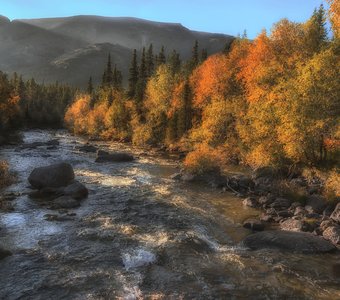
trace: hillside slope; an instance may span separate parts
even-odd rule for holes
[[[99,82],[104,68],[108,53],[111,53],[112,60],[122,71],[126,79],[133,48],[139,51],[144,47],[148,47],[151,42],[157,53],[164,44],[167,54],[174,49],[180,52],[182,59],[190,57],[192,46],[195,40],[199,41],[200,48],[206,48],[209,54],[215,53],[222,50],[226,42],[230,42],[234,38],[228,35],[207,33],[192,31],[179,24],[154,22],[133,18],[121,18],[90,16],[76,16],[64,18],[29,19],[9,21],[6,17],[0,17],[0,70],[10,73],[15,71],[22,74],[27,78],[34,76],[38,81],[50,82],[54,81],[67,82],[81,87],[85,85],[91,74],[95,82]]]

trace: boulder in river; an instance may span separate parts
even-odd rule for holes
[[[242,241],[242,245],[252,250],[269,249],[276,249],[285,251],[309,254],[324,253],[335,251],[337,248],[333,244],[321,237],[314,235],[310,233],[302,232],[280,231],[263,231],[248,236]]]
[[[134,160],[134,157],[130,154],[121,152],[111,153],[105,151],[99,150],[98,149],[97,156],[95,162],[101,163],[104,162],[130,162]]]
[[[73,169],[71,165],[67,163],[59,163],[43,167],[35,168],[29,176],[28,181],[34,188],[41,189],[45,187],[49,187],[54,188],[66,186],[70,184],[74,179],[75,177]]]
[[[249,229],[253,230],[254,231],[263,231],[265,227],[263,223],[259,220],[255,219],[248,219],[243,222],[243,227]]]
[[[79,201],[69,196],[62,196],[58,198],[53,200],[52,204],[52,208],[57,209],[67,209],[76,208],[80,206],[80,205]]]
[[[65,195],[65,196],[69,196],[75,199],[79,200],[87,197],[88,195],[88,189],[81,183],[75,180],[72,183],[64,188],[59,189],[59,193]]]
[[[75,148],[79,151],[82,152],[92,153],[96,153],[98,149],[95,146],[86,144],[87,145],[80,146]]]
[[[20,149],[36,149],[37,147],[41,147],[45,146],[50,147],[55,147],[59,145],[60,144],[58,140],[57,139],[53,139],[46,142],[34,142],[25,144],[20,147]]]
[[[7,257],[12,255],[12,253],[8,250],[7,250],[0,248],[0,260],[1,260]]]

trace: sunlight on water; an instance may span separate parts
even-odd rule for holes
[[[158,193],[158,194],[163,196],[167,196],[171,195],[171,193],[170,186],[162,184],[158,184],[160,185],[154,185],[152,188],[154,192]]]
[[[127,278],[125,275],[118,271],[119,272],[116,272],[115,276],[119,281],[123,288],[124,294],[116,299],[123,300],[130,300],[143,299],[142,291],[140,290],[139,285],[142,280],[142,277],[140,273],[136,272],[135,272]]]
[[[37,214],[33,216],[30,216],[26,214],[18,213],[10,213],[6,214],[2,214],[0,220],[1,220],[0,224],[5,224],[6,226],[7,235],[0,238],[1,244],[5,245],[10,248],[19,249],[25,249],[36,246],[39,240],[40,240],[47,236],[53,235],[59,233],[62,229],[56,224],[52,223],[42,220],[44,214]]]
[[[158,231],[152,234],[141,234],[137,235],[138,240],[139,240],[153,247],[157,246],[157,247],[165,244],[169,242],[169,235],[167,232],[163,231]]]
[[[242,261],[242,260],[241,256],[235,253],[222,253],[220,256],[220,257],[222,261],[232,263],[233,267],[236,267],[241,270],[244,270],[246,267]]]
[[[101,217],[96,219],[101,225],[100,226],[101,229],[106,230],[113,230],[118,233],[130,236],[131,235],[132,235],[136,232],[137,228],[137,226],[130,224],[123,224],[114,222],[114,221],[112,218],[108,217]]]
[[[76,176],[85,177],[88,184],[89,183],[95,183],[100,184],[104,186],[110,187],[121,186],[129,186],[135,183],[135,180],[131,178],[122,176],[114,176],[90,170],[81,169],[77,169],[76,171],[75,169]]]
[[[173,204],[176,206],[183,208],[185,208],[189,210],[196,211],[204,214],[207,212],[203,209],[193,205],[189,203],[187,197],[183,196],[175,195],[177,196],[172,197],[171,202]]]
[[[149,172],[142,170],[139,168],[131,168],[127,170],[126,174],[130,176],[136,180],[137,181],[143,184],[149,185],[153,183],[153,178],[150,174]]]
[[[137,248],[123,254],[122,257],[124,266],[126,270],[128,270],[148,265],[155,262],[156,258],[155,254],[148,250],[141,248]]]

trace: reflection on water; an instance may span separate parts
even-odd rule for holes
[[[16,211],[9,213],[0,213],[0,247],[5,247],[13,252],[12,256],[0,261],[0,299],[207,299],[340,299],[340,280],[333,268],[340,260],[339,254],[327,255],[303,255],[283,253],[276,251],[261,251],[251,252],[239,246],[238,242],[251,232],[240,226],[245,219],[258,215],[258,211],[242,205],[240,200],[227,193],[223,193],[198,185],[181,183],[170,179],[171,174],[178,172],[178,162],[158,156],[143,155],[143,151],[116,143],[95,142],[103,150],[118,151],[131,151],[140,158],[131,163],[94,164],[95,154],[81,153],[75,149],[76,145],[84,144],[85,140],[70,135],[62,131],[34,131],[24,132],[25,142],[45,141],[56,138],[61,142],[56,150],[48,150],[44,147],[16,151],[13,147],[3,148],[1,153],[18,173],[19,182],[11,187],[7,191],[27,192],[27,178],[32,168],[64,160],[72,164],[78,179],[86,184],[90,191],[88,199],[84,200],[80,208],[66,211],[51,211],[43,208],[23,194],[13,202]],[[45,215],[50,213],[62,216],[68,213],[77,214],[65,221],[45,221]]]

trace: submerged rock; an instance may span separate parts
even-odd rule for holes
[[[187,171],[183,171],[182,173],[181,171],[181,177],[180,179],[185,182],[197,183],[201,183],[206,184],[212,187],[217,188],[225,186],[227,180],[228,179],[219,173],[221,172],[215,171],[208,172],[201,174],[197,174],[191,173]]]
[[[115,153],[110,153],[100,150],[97,153],[97,157],[95,161],[95,162],[99,163],[106,162],[129,162],[134,160],[134,158],[131,154],[119,152]]]
[[[77,150],[83,152],[92,153],[96,153],[98,149],[96,149],[98,148],[92,145],[84,145],[82,146],[76,147]]]
[[[243,222],[243,227],[249,229],[253,230],[254,231],[263,231],[265,227],[265,226],[260,220],[254,219],[247,219],[247,220]]]
[[[20,149],[37,149],[35,148],[40,147],[47,146],[49,149],[49,147],[53,147],[53,149],[57,149],[55,147],[59,145],[60,144],[58,140],[57,139],[53,139],[46,142],[34,142],[25,144],[20,147]]]
[[[316,236],[310,233],[301,232],[281,231],[263,231],[248,236],[241,242],[244,246],[252,250],[267,249],[276,249],[286,251],[302,253],[308,254],[325,253],[331,252],[336,250],[336,248],[333,244],[326,240],[318,236]]]
[[[72,183],[64,188],[59,189],[59,193],[66,196],[70,196],[75,199],[79,200],[87,197],[88,195],[88,189],[81,183],[75,180]]]
[[[67,163],[57,163],[59,164],[48,165],[50,166],[41,167],[34,169],[29,176],[28,181],[34,188],[41,189],[45,187],[50,187],[55,188],[69,185],[73,181],[75,177],[73,169],[71,165]]]
[[[80,205],[79,201],[78,201],[73,198],[69,196],[62,196],[58,198],[53,200],[52,204],[52,208],[57,209],[65,208],[66,209],[75,208],[80,206]]]
[[[7,257],[12,255],[12,253],[8,250],[7,250],[0,248],[0,260],[1,260]]]

